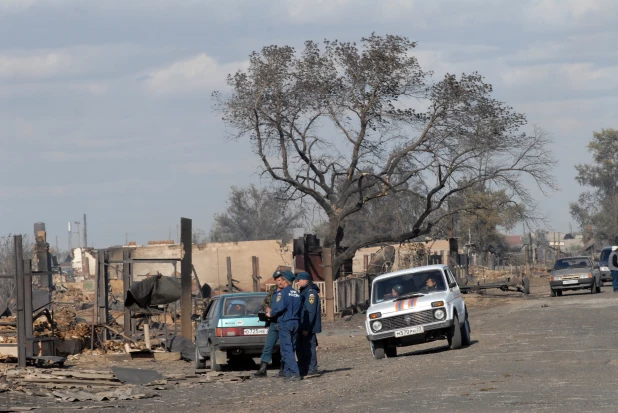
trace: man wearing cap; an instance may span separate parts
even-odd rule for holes
[[[319,294],[320,290],[318,286],[313,283],[310,275],[306,272],[300,272],[296,278],[297,284],[300,288],[301,304],[301,315],[297,350],[299,370],[301,376],[317,374],[317,353],[316,355],[317,339],[316,334],[321,332],[321,306]]]
[[[280,349],[282,360],[284,367],[284,378],[295,381],[300,380],[300,375],[295,356],[297,338],[300,318],[301,302],[300,296],[296,290],[291,287],[295,277],[291,271],[284,271],[282,276],[285,280],[286,286],[277,294],[273,307],[266,314],[270,317],[277,317],[279,326],[279,333]]]
[[[261,357],[261,362],[258,371],[253,374],[254,377],[267,377],[267,367],[273,358],[272,355],[274,347],[279,339],[279,327],[277,317],[269,317],[268,322],[268,331]],[[268,296],[264,301],[264,311],[268,313],[281,290],[283,290],[287,284],[283,275],[283,271],[277,270],[273,275],[276,285],[274,289],[270,291]],[[281,369],[278,376],[283,376],[283,363],[281,363]]]

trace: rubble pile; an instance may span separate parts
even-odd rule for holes
[[[6,371],[6,382],[0,386],[0,392],[6,391],[21,392],[30,396],[51,397],[64,401],[96,401],[127,400],[140,399],[159,396],[149,392],[137,392],[135,386],[124,384],[116,378],[114,373],[89,370],[74,371],[62,370],[24,368],[22,369],[10,369]]]
[[[3,324],[0,328],[0,344],[10,344],[17,343],[17,328],[16,326],[17,320],[17,316],[7,316],[9,317],[4,317],[0,319]],[[15,325],[9,325],[14,323]]]
[[[511,271],[499,270],[491,270],[487,268],[474,265],[470,265],[469,270],[471,276],[472,276],[477,280],[481,281],[484,279],[488,279],[492,280],[500,278],[510,277],[516,275],[509,272]]]

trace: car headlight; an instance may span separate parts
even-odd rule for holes
[[[609,268],[607,267],[600,267],[600,270],[603,271],[609,271]]]
[[[579,278],[582,279],[588,278],[592,278],[592,274],[590,273],[586,274],[580,274]]]
[[[562,279],[562,277],[560,276],[552,276],[551,279],[553,281],[561,281]]]
[[[382,329],[382,323],[379,321],[374,321],[372,324],[372,328],[374,331],[378,331]]]
[[[434,311],[434,317],[439,320],[440,320],[444,319],[446,314],[444,310],[443,309],[439,309]]]

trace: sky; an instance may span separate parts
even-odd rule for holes
[[[225,75],[246,67],[249,53],[268,45],[290,45],[300,49],[305,40],[357,41],[371,33],[403,35],[418,43],[416,55],[424,69],[434,71],[437,79],[445,73],[480,72],[494,87],[494,96],[527,115],[530,130],[535,123],[554,136],[552,150],[559,161],[554,171],[560,189],[547,198],[534,188],[540,209],[550,217],[550,229],[567,232],[570,224],[577,228],[567,208],[583,189],[576,184],[574,164],[590,162],[586,147],[594,131],[618,127],[618,3],[614,0],[311,0],[0,0],[0,235],[32,232],[33,222],[46,222],[49,242],[54,246],[56,235],[61,249],[68,248],[67,223],[88,216],[88,238],[90,246],[105,247],[135,240],[139,245],[150,240],[175,239],[180,217],[193,218],[193,227],[209,231],[214,213],[224,211],[230,186],[267,185],[258,174],[258,162],[247,142],[230,141],[228,132],[213,109],[212,90],[225,90]]]

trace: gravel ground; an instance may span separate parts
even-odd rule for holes
[[[166,412],[242,411],[376,411],[541,412],[615,412],[618,382],[618,334],[616,322],[618,294],[613,294],[610,287],[604,287],[601,295],[582,292],[565,293],[563,297],[550,298],[546,278],[536,278],[532,284],[532,295],[525,297],[519,293],[489,292],[483,295],[469,294],[464,296],[469,308],[473,344],[465,349],[449,351],[444,341],[399,349],[399,357],[380,360],[372,359],[363,328],[364,314],[326,325],[324,333],[319,336],[319,363],[323,375],[292,384],[273,377],[234,383],[197,383],[197,379],[169,382],[164,389],[153,391],[158,397],[142,400],[107,402],[60,402],[13,392],[0,394],[0,411],[12,406],[32,406],[47,411],[86,407],[91,411]],[[113,365],[154,369],[165,374],[194,374],[192,364],[184,362],[116,361],[108,358],[83,356],[71,368],[107,369]],[[236,366],[233,371],[249,370],[252,366]]]

